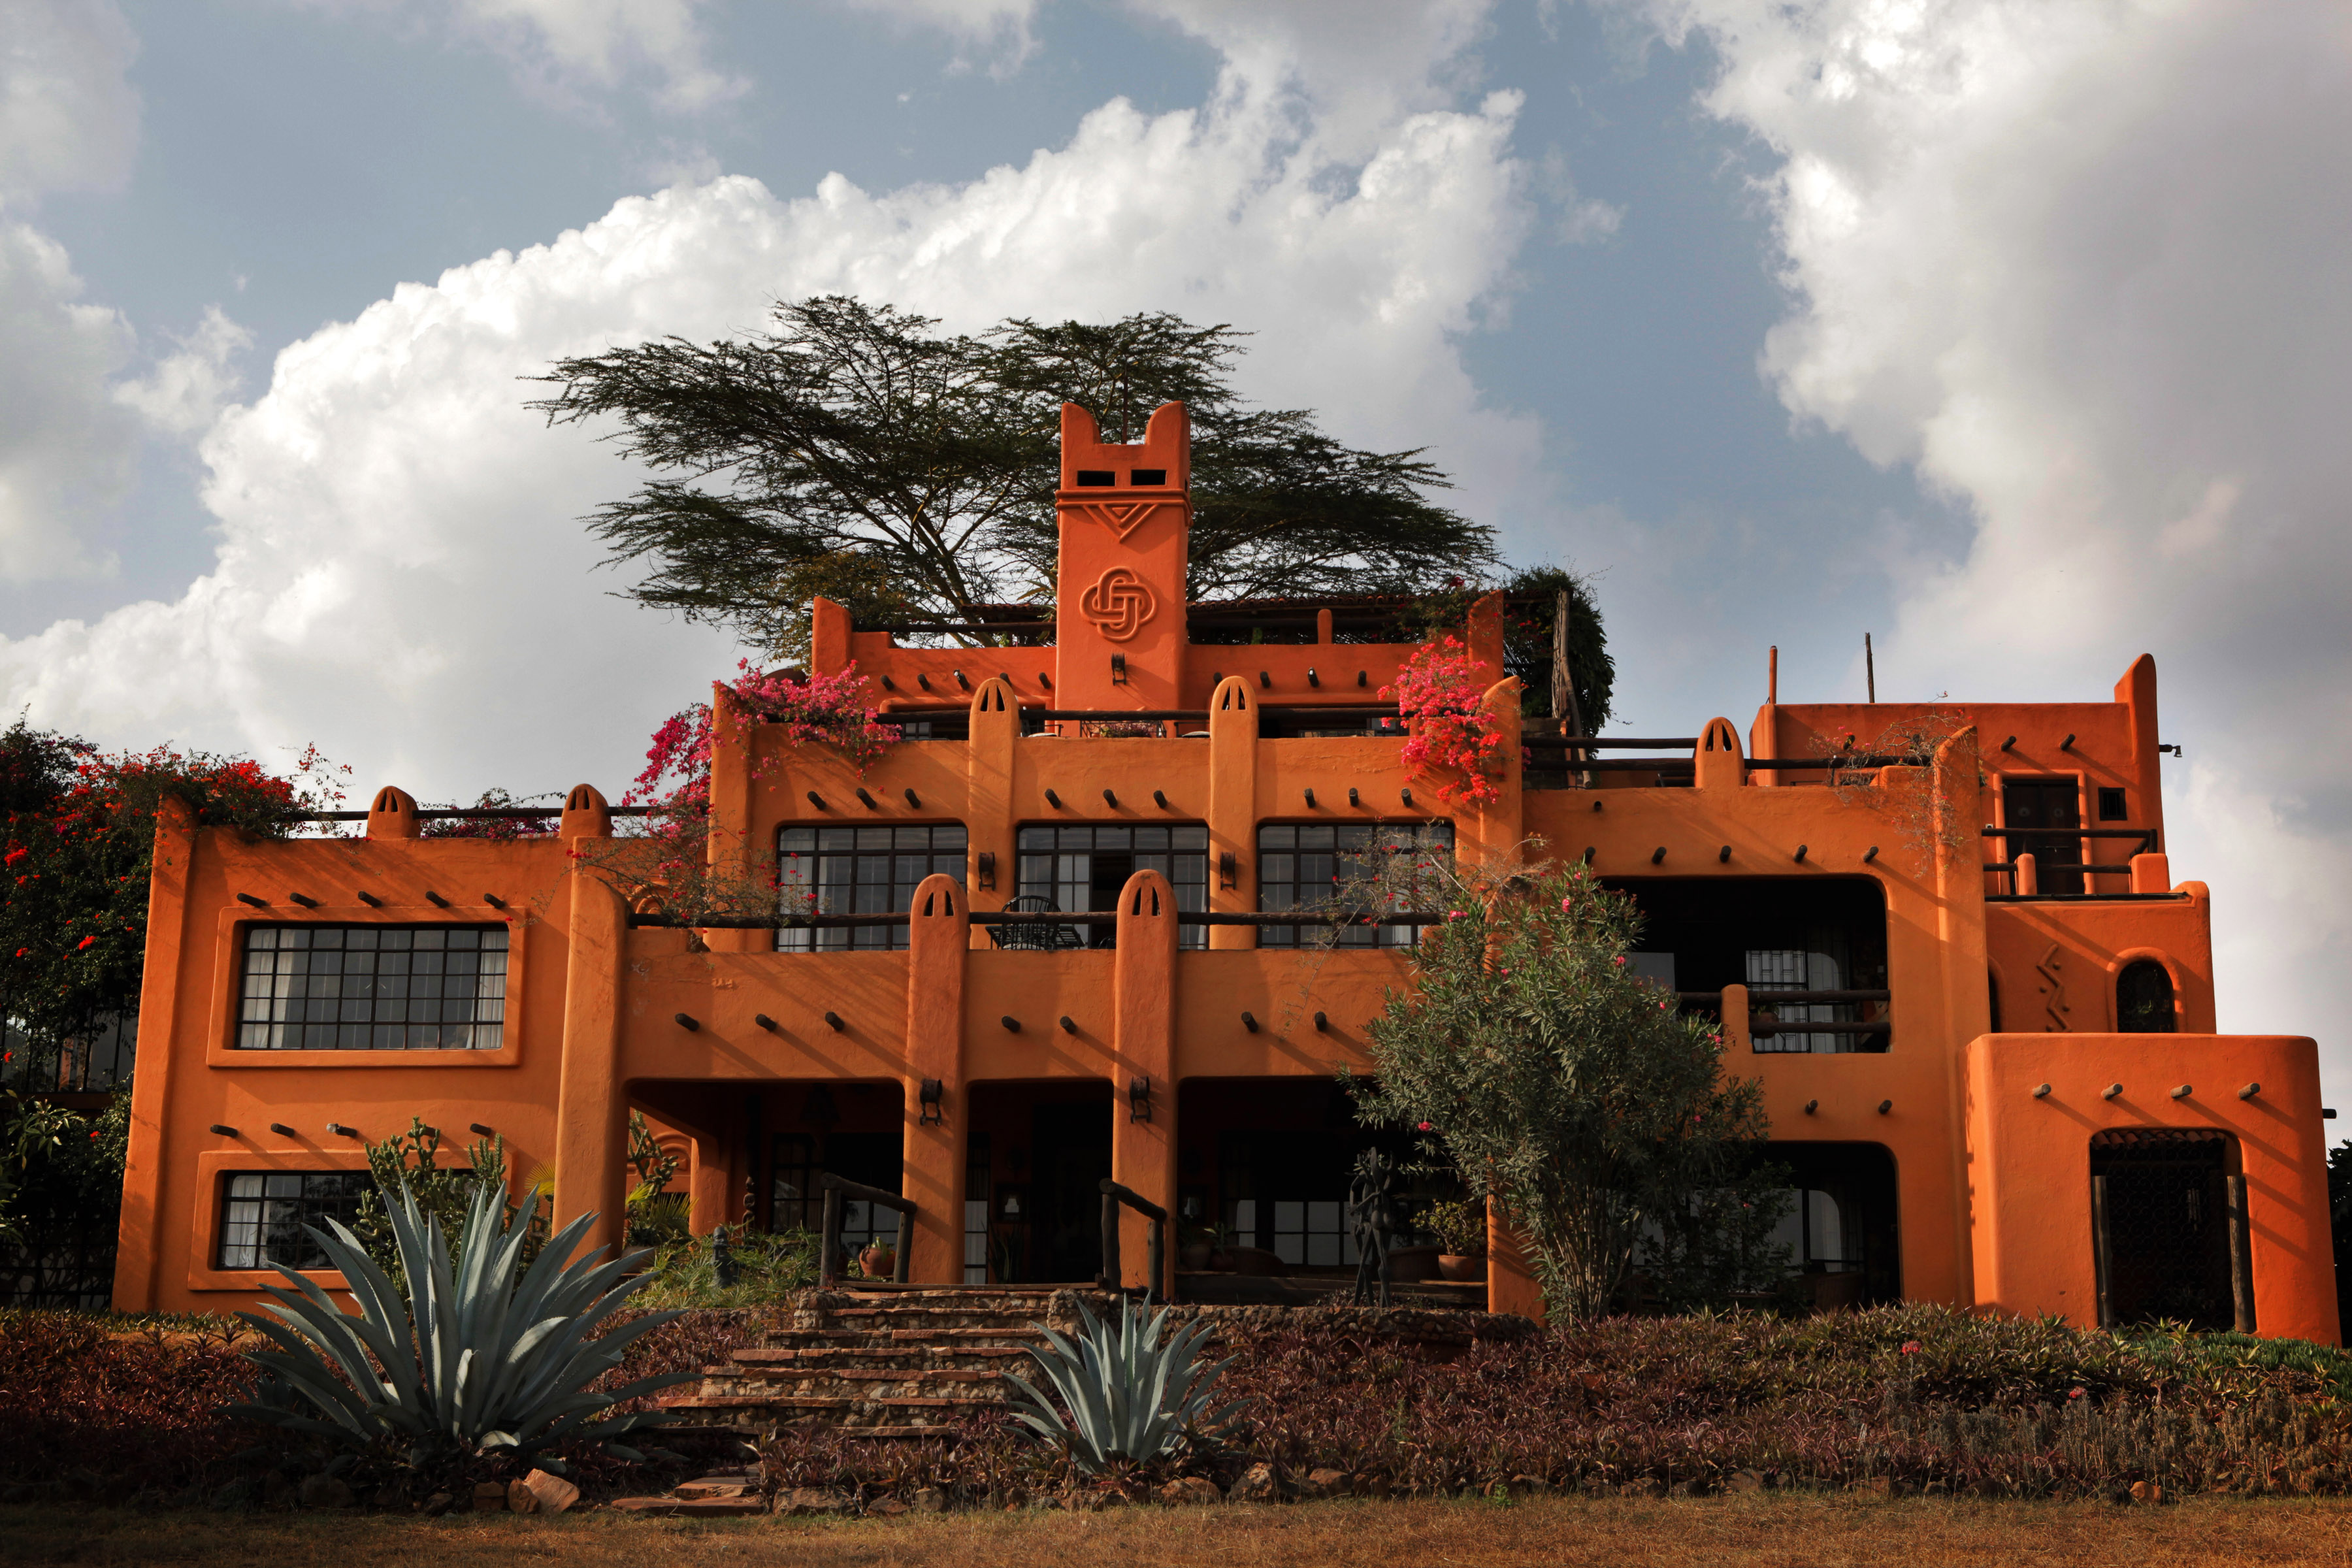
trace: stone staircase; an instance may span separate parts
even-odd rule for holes
[[[1066,1332],[1076,1328],[1079,1292],[1066,1288],[989,1286],[808,1292],[794,1303],[792,1326],[765,1334],[761,1344],[732,1352],[726,1364],[706,1368],[697,1394],[667,1402],[681,1419],[755,1436],[774,1428],[814,1425],[840,1427],[873,1438],[924,1436],[1006,1402],[1001,1374],[1009,1369],[1036,1381],[1027,1350],[1044,1340],[1033,1324],[1042,1321]],[[1088,1290],[1083,1297],[1099,1313],[1108,1300]]]

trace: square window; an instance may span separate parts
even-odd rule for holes
[[[2100,821],[2123,821],[2128,818],[2126,793],[2123,787],[2103,786],[2097,790],[2097,813]]]

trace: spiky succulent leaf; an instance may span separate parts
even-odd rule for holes
[[[594,1442],[667,1420],[667,1412],[642,1412],[598,1422],[614,1405],[692,1379],[691,1372],[648,1377],[610,1392],[592,1392],[588,1385],[619,1364],[629,1344],[681,1314],[656,1312],[597,1339],[593,1332],[643,1282],[622,1278],[649,1255],[641,1251],[608,1260],[603,1248],[567,1262],[595,1220],[584,1215],[556,1231],[527,1269],[521,1262],[540,1200],[535,1191],[509,1219],[503,1193],[486,1184],[475,1193],[454,1254],[438,1223],[423,1211],[404,1184],[385,1193],[386,1218],[400,1258],[405,1298],[344,1226],[306,1229],[344,1277],[359,1310],[344,1313],[314,1280],[280,1267],[292,1289],[268,1286],[269,1317],[242,1313],[275,1347],[249,1353],[266,1375],[237,1415],[362,1446],[386,1435],[431,1439],[461,1451],[533,1450],[566,1437]]]
[[[1060,1405],[1018,1375],[1005,1374],[1014,1393],[1010,1408],[1015,1419],[1043,1437],[1065,1447],[1079,1468],[1097,1473],[1115,1459],[1150,1461],[1175,1448],[1189,1436],[1220,1426],[1238,1406],[1211,1407],[1211,1391],[1231,1363],[1197,1367],[1194,1355],[1208,1331],[1198,1324],[1163,1339],[1167,1310],[1142,1318],[1131,1302],[1123,1302],[1117,1319],[1099,1319],[1081,1301],[1082,1331],[1074,1339],[1039,1323],[1046,1346],[1030,1352]]]

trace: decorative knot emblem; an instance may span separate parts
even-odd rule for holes
[[[1122,542],[1128,534],[1161,504],[1155,500],[1129,502],[1078,502],[1078,510],[1106,526]]]
[[[1155,595],[1130,568],[1116,565],[1106,571],[1098,581],[1080,596],[1080,610],[1108,640],[1123,642],[1134,637],[1153,616],[1157,608]]]

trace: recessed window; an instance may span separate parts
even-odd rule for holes
[[[1032,824],[1018,829],[1018,896],[1049,900],[1043,908],[1060,911],[1112,910],[1124,883],[1138,870],[1156,870],[1170,879],[1180,912],[1202,912],[1207,909],[1208,837],[1205,825],[1133,826],[1103,824]],[[1076,945],[1107,948],[1114,943],[1112,926],[1063,927],[1077,938]],[[1192,949],[1206,947],[1205,926],[1179,923],[1179,946]]]
[[[252,926],[247,929],[238,1048],[263,1050],[499,1049],[502,1045],[509,931],[506,926]]]
[[[1389,868],[1393,855],[1414,855],[1440,868],[1450,865],[1454,847],[1454,825],[1438,821],[1416,826],[1263,824],[1258,830],[1258,909],[1265,913],[1339,909],[1353,913],[1370,913],[1369,900],[1377,896],[1368,884]],[[1286,949],[1301,946],[1399,947],[1414,944],[1422,929],[1419,925],[1339,926],[1306,923],[1260,927],[1259,946]],[[1388,907],[1402,909],[1413,896],[1408,876],[1388,900]]]
[[[2168,1033],[2177,1031],[2174,989],[2168,972],[2161,963],[2142,959],[2125,965],[2118,975],[2116,984],[2117,1031],[2121,1032]]]
[[[1143,469],[1138,468],[1130,471],[1130,484],[1139,487],[1155,487],[1163,486],[1167,484],[1166,469]]]
[[[2097,791],[2097,813],[2099,820],[2111,822],[2127,820],[2128,813],[2126,789],[2118,786],[2100,786]]]
[[[226,1176],[217,1267],[226,1269],[259,1269],[279,1265],[297,1269],[320,1269],[331,1267],[322,1248],[302,1228],[307,1226],[323,1230],[329,1218],[349,1225],[357,1219],[360,1200],[372,1180],[366,1171],[236,1173]]]
[[[1111,487],[1117,484],[1117,472],[1108,470],[1078,470],[1076,475],[1076,482],[1078,487]]]
[[[969,835],[961,823],[851,827],[787,827],[779,834],[780,908],[784,914],[871,914],[908,911],[917,888],[929,874],[944,874],[964,883]],[[909,926],[899,924],[778,931],[776,947],[781,952],[904,950],[908,944]]]

